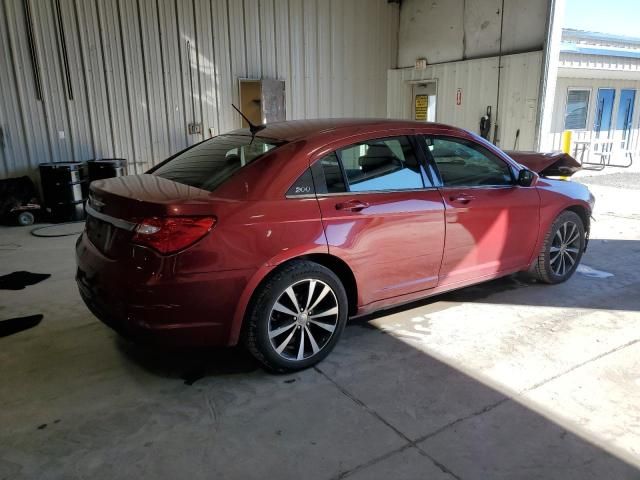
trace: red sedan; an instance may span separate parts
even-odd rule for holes
[[[348,318],[525,270],[540,281],[551,284],[565,281],[573,274],[586,247],[594,198],[584,186],[570,181],[546,178],[548,174],[567,175],[576,167],[570,157],[529,154],[507,154],[474,134],[450,126],[403,121],[345,120],[287,121],[270,125],[257,133],[239,130],[207,140],[181,152],[144,174],[97,181],[91,184],[86,230],[77,242],[77,280],[82,298],[96,316],[125,336],[179,346],[244,344],[268,369],[281,371],[305,368],[323,359],[337,343]]]

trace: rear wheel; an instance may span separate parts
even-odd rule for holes
[[[245,344],[251,353],[268,369],[280,372],[297,370],[310,367],[325,358],[335,346],[344,328],[347,319],[348,305],[345,289],[337,276],[330,270],[316,263],[304,261],[296,261],[284,267],[265,282],[259,289],[248,313],[245,335]]]
[[[33,213],[26,211],[24,211],[19,213],[17,217],[18,224],[22,226],[28,226],[33,224],[35,220]]]
[[[573,275],[581,259],[585,244],[585,231],[583,222],[579,215],[571,211],[564,211],[555,220],[545,238],[544,243],[537,259],[530,271],[534,278],[546,283],[553,284],[565,281]]]

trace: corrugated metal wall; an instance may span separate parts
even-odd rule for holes
[[[230,105],[238,102],[238,78],[278,78],[286,81],[287,118],[359,116],[386,116],[386,70],[396,66],[398,6],[379,0],[0,0],[0,125],[3,134],[0,145],[0,177],[33,174],[39,163],[118,157],[128,158],[130,173],[141,173],[158,161],[207,136],[239,127],[241,122]],[[30,8],[43,98],[38,101],[26,29],[25,5]],[[203,135],[188,135],[187,126],[192,120],[203,124]],[[62,44],[67,44],[68,79]]]
[[[389,70],[388,81],[387,115],[392,118],[412,118],[412,85],[427,80],[436,80],[437,87],[436,121],[461,127],[478,133],[480,119],[490,105],[495,119],[498,82],[498,57],[430,65],[424,71],[412,68]],[[523,150],[534,149],[539,86],[541,71],[542,51],[527,53],[503,56],[501,64],[499,126],[499,145],[506,149],[513,149],[517,130],[521,130],[517,148]],[[460,105],[457,101],[457,89],[461,90]]]

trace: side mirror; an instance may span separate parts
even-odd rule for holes
[[[532,186],[536,178],[536,174],[533,172],[525,168],[519,171],[517,182],[518,185],[524,187],[528,187]]]

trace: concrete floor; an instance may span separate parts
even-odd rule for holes
[[[49,279],[20,291],[0,291],[0,319],[37,313],[45,314],[40,326],[0,339],[0,479],[38,478],[143,479],[263,479],[268,478],[351,479],[603,479],[640,478],[640,184],[624,181],[625,188],[593,185],[598,200],[590,247],[583,264],[614,275],[604,279],[577,273],[568,283],[553,287],[523,283],[515,278],[503,279],[351,323],[335,351],[318,368],[280,377],[265,373],[241,350],[170,354],[146,351],[119,340],[113,332],[95,320],[81,303],[73,281],[73,238],[37,239],[21,228],[0,229],[0,275],[20,270],[53,274]]]

